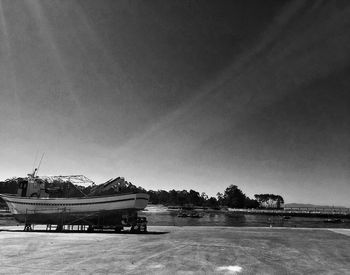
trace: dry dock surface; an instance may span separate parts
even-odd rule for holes
[[[329,230],[325,229],[258,228],[226,227],[159,227],[149,227],[150,233],[141,235],[131,234],[22,232],[16,227],[1,227],[8,230],[0,231],[0,274],[161,274],[350,274],[350,231],[346,229]]]

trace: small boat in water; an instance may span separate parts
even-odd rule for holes
[[[325,219],[324,222],[327,223],[340,223],[343,221],[339,218],[328,218],[330,219]]]
[[[195,211],[193,211],[190,213],[190,217],[193,218],[202,218],[202,214],[201,216],[200,213]]]
[[[87,225],[93,227],[113,226],[117,231],[125,226],[130,226],[134,228],[139,220],[137,216],[137,211],[142,210],[147,206],[149,198],[149,194],[143,193],[125,194],[107,195],[91,197],[59,198],[49,198],[49,194],[46,193],[44,184],[35,175],[36,169],[32,174],[28,174],[27,181],[23,181],[19,184],[17,195],[4,194],[0,194],[0,196],[6,203],[13,216],[18,222],[25,223],[26,229],[31,228],[31,224],[38,224],[57,225],[57,230],[62,229],[63,225]]]
[[[192,210],[194,211],[190,211],[183,210],[179,211],[177,216],[179,217],[183,217],[198,218],[202,218],[202,215],[196,211]]]
[[[181,212],[178,212],[177,217],[189,217],[188,213],[183,211],[179,211]]]

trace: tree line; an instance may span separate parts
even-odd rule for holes
[[[151,190],[146,192],[150,195],[150,202],[155,204],[174,205],[179,206],[190,205],[207,207],[212,208],[219,208],[225,206],[233,208],[256,208],[259,206],[257,201],[248,197],[235,185],[231,185],[222,193],[218,192],[216,197],[210,197],[204,192],[200,193],[196,191],[191,189],[190,191],[184,190],[181,191],[177,190],[172,190],[168,191],[162,190],[155,191]]]
[[[105,184],[96,185],[87,187],[77,186],[69,182],[46,182],[47,191],[51,190],[50,197],[80,197],[84,194],[96,196],[113,194],[118,193],[129,193],[144,192],[150,195],[150,203],[155,204],[161,204],[169,206],[184,206],[188,205],[206,207],[216,209],[224,207],[235,208],[280,208],[284,202],[283,198],[279,195],[269,194],[256,194],[254,200],[245,195],[237,185],[231,185],[226,188],[223,193],[218,192],[215,197],[210,197],[204,192],[200,193],[194,190],[172,190],[168,191],[162,190],[147,190],[141,187],[137,187],[131,183],[126,181],[122,178],[118,178],[112,188],[106,190]],[[17,192],[17,183],[25,178],[12,178],[0,183],[0,193],[11,193],[13,194]]]

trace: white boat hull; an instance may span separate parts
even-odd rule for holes
[[[64,223],[62,224],[82,223],[83,220],[89,223],[94,223],[101,220],[105,224],[119,224],[124,216],[132,217],[137,215],[137,211],[144,209],[147,205],[149,198],[149,194],[140,193],[135,194],[131,194],[108,196],[77,198],[34,198],[13,196],[0,194],[7,204],[11,212],[17,221],[26,223],[49,224],[53,224]]]

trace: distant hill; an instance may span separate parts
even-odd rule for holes
[[[284,204],[284,207],[300,207],[317,208],[346,208],[348,207],[341,206],[337,206],[333,205],[335,206],[319,205],[310,204],[296,203],[288,203]]]

